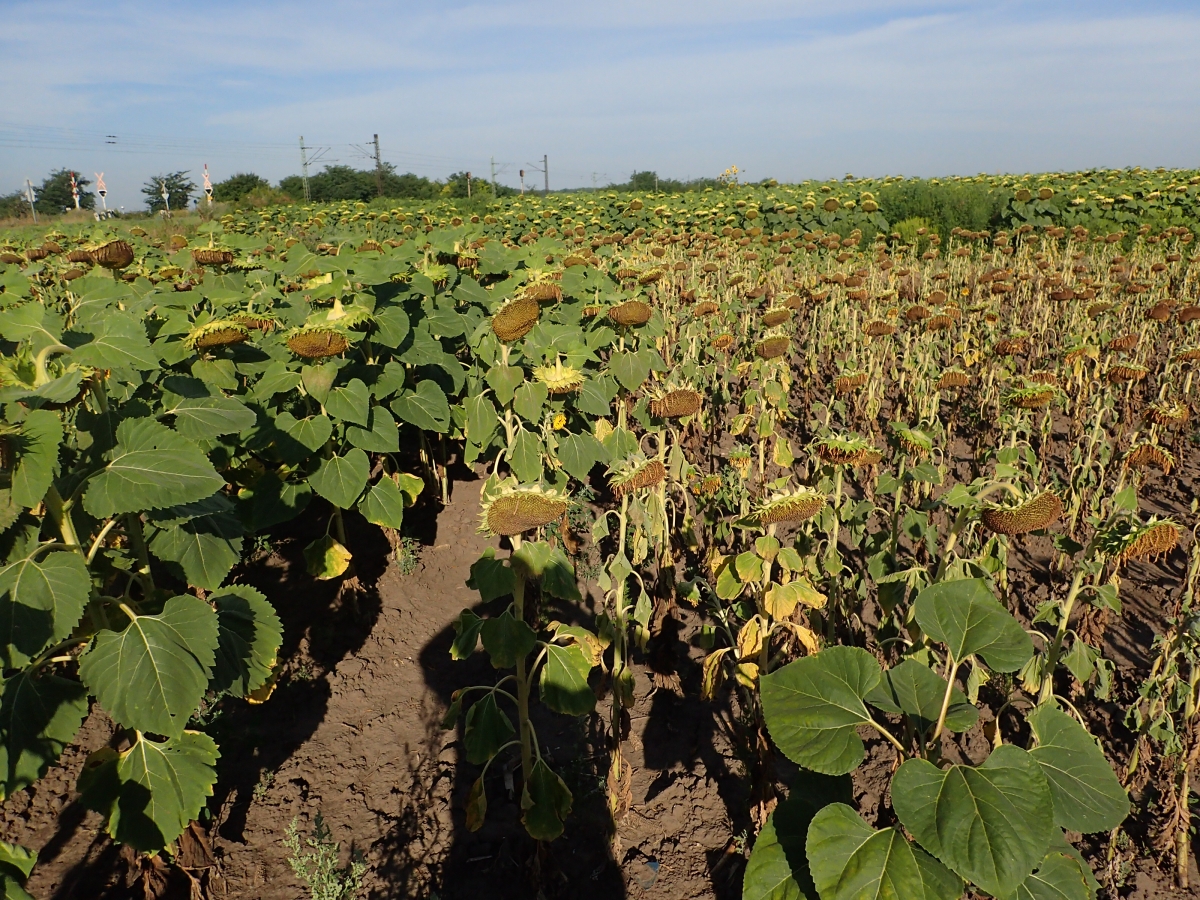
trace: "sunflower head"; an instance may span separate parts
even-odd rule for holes
[[[524,337],[534,327],[540,316],[540,304],[533,298],[520,298],[504,305],[492,318],[491,326],[498,339],[505,343],[510,343]]]
[[[327,358],[344,352],[349,346],[349,342],[345,334],[333,328],[321,326],[306,326],[292,330],[286,340],[288,347],[298,356],[309,359]]]
[[[537,486],[522,486],[512,477],[486,487],[481,500],[480,533],[496,536],[515,536],[561,519],[566,513],[570,504],[567,494]]]
[[[647,459],[644,454],[638,451],[611,465],[608,470],[609,482],[611,488],[618,497],[633,491],[655,487],[666,479],[666,468],[660,459]]]
[[[550,395],[555,396],[573,393],[581,387],[585,379],[583,372],[575,367],[563,364],[561,359],[557,359],[553,365],[545,365],[536,367],[533,373],[536,379],[545,385]]]
[[[651,307],[642,300],[628,300],[608,310],[608,317],[616,324],[629,327],[643,325],[649,321],[652,313]]]
[[[816,452],[822,461],[836,465],[847,465],[857,467],[871,465],[879,462],[882,456],[869,441],[856,435],[832,435],[815,441]]]
[[[906,453],[916,457],[924,457],[933,451],[933,439],[926,432],[913,428],[902,422],[891,422],[891,428],[895,435],[897,442]]]
[[[702,395],[696,391],[686,388],[679,388],[664,391],[651,399],[649,405],[649,409],[652,415],[659,418],[679,418],[693,415],[700,410]]]
[[[249,329],[233,318],[212,320],[192,330],[185,338],[185,344],[197,350],[207,350],[239,343],[246,341],[249,335]]]
[[[1096,535],[1098,550],[1119,565],[1133,559],[1156,557],[1171,551],[1179,541],[1180,527],[1170,520],[1162,520],[1152,517],[1147,523],[1131,519],[1121,519]]]
[[[1167,450],[1159,445],[1148,442],[1141,442],[1131,447],[1124,457],[1125,465],[1132,468],[1140,469],[1152,466],[1159,469],[1165,473],[1169,473],[1175,462],[1174,456]]]
[[[1063,508],[1062,500],[1052,491],[1048,490],[1016,506],[989,506],[982,511],[981,520],[988,529],[998,534],[1015,535],[1043,529],[1061,516]]]
[[[802,486],[793,490],[774,494],[768,499],[758,504],[751,514],[743,521],[764,527],[776,524],[804,521],[818,514],[827,502],[825,494],[809,487]]]

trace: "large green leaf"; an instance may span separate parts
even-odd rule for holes
[[[170,845],[199,814],[216,781],[215,763],[220,756],[215,742],[206,734],[187,731],[163,742],[151,741],[143,735],[127,750],[119,755],[110,750],[93,755],[80,778],[81,803],[107,817],[107,831],[116,840],[142,852],[156,852]]]
[[[937,861],[909,842],[899,830],[892,828],[876,831],[864,822],[851,807],[842,803],[832,803],[815,814],[808,829],[806,853],[814,882],[822,900],[958,900],[964,890],[961,880]]]
[[[981,655],[991,669],[1000,672],[1018,671],[1033,655],[1032,640],[1018,622],[993,596],[985,579],[966,579],[939,583],[923,589],[916,599],[914,610],[918,624],[929,637],[947,645],[954,660],[960,662],[973,653]]]
[[[404,515],[404,496],[392,478],[384,476],[364,493],[358,504],[358,510],[370,523],[398,530],[402,527]]]
[[[301,445],[312,452],[320,450],[332,436],[333,424],[327,415],[312,416],[297,420],[288,413],[281,413],[275,420],[276,426]]]
[[[79,682],[44,673],[22,671],[0,683],[0,799],[36,782],[56,762],[67,745],[72,742],[88,710],[87,692]]]
[[[351,445],[371,453],[394,453],[399,451],[399,434],[396,421],[388,410],[382,406],[376,405],[370,408],[367,429],[353,424],[346,427],[346,437]]]
[[[651,361],[649,357],[637,352],[625,351],[613,353],[609,362],[609,369],[618,382],[629,391],[636,391],[649,375],[651,367]]]
[[[77,553],[66,551],[53,551],[37,557],[18,559],[0,571],[0,668],[21,668],[48,646],[67,637],[79,621],[89,597],[91,582],[82,557]]]
[[[95,517],[103,519],[117,514],[163,508],[194,502],[205,498],[225,486],[225,480],[219,476],[201,449],[182,436],[150,418],[123,420],[117,428],[117,444],[106,467],[91,479],[83,500],[86,511]]]
[[[391,403],[391,407],[398,417],[424,430],[440,433],[448,431],[450,419],[450,407],[445,393],[437,383],[427,379],[419,383],[415,391],[407,389]]]
[[[498,425],[497,410],[489,397],[484,393],[479,393],[467,398],[465,402],[466,416],[466,436],[469,441],[481,446],[486,445],[497,429]]]
[[[866,701],[877,708],[893,714],[905,714],[920,732],[927,732],[937,724],[946,689],[946,681],[920,662],[909,659],[884,672],[880,684],[867,695]],[[954,732],[968,731],[978,719],[978,710],[956,686],[953,691],[944,726]]]
[[[610,456],[602,444],[590,433],[569,434],[559,442],[558,457],[567,473],[580,481],[586,481],[592,469],[597,463],[607,461]]]
[[[540,681],[540,694],[542,702],[556,712],[577,716],[587,714],[595,708],[595,696],[587,680],[593,664],[586,648],[578,644],[563,646],[549,643]]]
[[[541,439],[531,431],[520,429],[508,453],[508,461],[513,471],[521,483],[536,483],[541,479],[543,472],[542,454],[544,449]]]
[[[494,668],[502,669],[514,667],[518,659],[527,656],[536,645],[536,634],[526,623],[516,618],[507,610],[499,616],[487,619],[483,624],[481,630],[481,638]]]
[[[110,369],[127,367],[143,371],[153,370],[159,367],[159,357],[151,346],[142,324],[130,315],[110,308],[99,321],[100,330],[91,341],[76,348],[71,356],[77,363],[98,368]]]
[[[57,414],[51,410],[31,410],[22,424],[19,436],[9,441],[15,446],[17,459],[11,482],[12,499],[19,505],[29,508],[41,502],[51,484],[53,473],[58,461],[58,451],[63,439],[63,428]]]
[[[879,662],[863,649],[837,646],[795,661],[761,678],[760,689],[764,715],[771,736],[781,751],[797,764],[824,774],[841,775],[852,771],[863,759],[865,747],[856,729],[871,720],[863,699],[879,684],[881,673]]]
[[[509,717],[499,708],[494,692],[487,692],[469,708],[466,716],[464,730],[464,745],[468,761],[477,765],[487,762],[496,752],[513,738],[515,731]]]
[[[582,598],[577,586],[574,566],[561,548],[542,541],[526,541],[513,555],[513,561],[518,564],[528,578],[539,579],[543,591],[553,596],[573,602],[579,602]]]
[[[573,798],[566,784],[547,764],[543,759],[539,758],[534,764],[533,768],[522,789],[521,805],[523,812],[522,821],[527,831],[535,840],[550,841],[557,839],[563,833],[565,820],[571,810]]]
[[[495,559],[495,549],[490,546],[470,568],[471,575],[468,585],[479,592],[484,603],[512,593],[515,586],[515,576],[512,570],[503,559]]]
[[[222,397],[199,397],[193,398],[181,397],[161,414],[175,416],[175,430],[193,440],[210,440],[215,436],[234,433],[241,434],[256,423],[256,414],[237,399]]]
[[[309,483],[318,494],[342,509],[349,509],[354,503],[365,486],[368,478],[370,465],[368,457],[361,449],[351,448],[345,456],[334,456],[324,460],[318,470],[309,477]]]
[[[547,386],[539,381],[523,382],[514,392],[513,409],[526,420],[535,425],[540,425],[543,417],[543,411],[549,395]]]
[[[333,388],[324,402],[325,410],[335,419],[365,427],[370,423],[368,419],[370,398],[367,387],[361,379],[353,378],[346,385]]]
[[[136,616],[123,631],[101,630],[88,650],[82,655],[79,669],[82,680],[117,721],[126,727],[171,737],[180,736],[209,683],[219,639],[217,613],[206,603],[193,596],[184,595],[169,599],[158,616]]]
[[[802,770],[791,786],[789,797],[778,805],[757,837],[743,879],[742,900],[817,900],[818,896],[810,871],[805,849],[810,823],[818,811],[832,803],[853,804],[853,787],[849,776],[826,776]]]
[[[236,697],[244,697],[265,684],[276,664],[277,654],[282,642],[282,625],[273,607],[259,591],[247,585],[235,585],[220,590],[209,598],[217,610],[219,636],[210,688],[217,693],[226,692]]]
[[[487,373],[485,377],[487,382],[502,405],[508,405],[513,399],[515,390],[524,381],[525,375],[524,370],[517,366],[494,365]]]
[[[159,559],[178,567],[187,584],[210,590],[216,590],[240,559],[243,540],[242,524],[230,509],[220,509],[188,519],[177,519],[156,523],[149,540],[149,549]]]
[[[943,771],[924,759],[910,759],[903,764],[894,776],[891,789],[893,806],[902,823],[919,843],[961,876],[993,896],[1013,893],[1042,860],[1055,833],[1051,790],[1038,765],[1025,750],[1006,744],[996,749],[980,767],[954,765]]]
[[[1031,874],[1014,893],[1005,896],[1000,900],[1092,900],[1092,891],[1081,863],[1067,854],[1051,850],[1043,859],[1037,871]]]
[[[0,900],[35,900],[32,896],[23,889],[22,885],[29,876],[37,860],[37,854],[21,846],[0,841]]]
[[[1026,716],[1038,744],[1029,753],[1040,766],[1049,784],[1053,798],[1055,823],[1063,828],[1084,833],[1108,831],[1116,827],[1128,816],[1130,807],[1128,797],[1099,746],[1075,718],[1049,705],[1042,705]]]

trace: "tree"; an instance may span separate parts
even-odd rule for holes
[[[74,200],[72,196],[70,181],[73,170],[62,168],[53,172],[45,178],[40,186],[35,188],[35,202],[40,213],[60,213],[74,208]],[[95,208],[95,195],[83,189],[92,182],[75,171],[80,207],[89,210]]]
[[[30,214],[30,207],[24,191],[19,190],[5,195],[0,195],[0,219],[19,218],[28,218]]]
[[[170,208],[174,210],[187,210],[191,197],[196,191],[197,185],[189,179],[187,170],[158,175],[147,181],[142,190],[147,199],[147,205],[151,212],[157,212],[164,209],[165,205],[161,195],[163,183],[166,186]]]
[[[213,186],[213,199],[218,202],[237,202],[242,200],[249,194],[257,189],[269,188],[269,181],[253,173],[237,173]]]

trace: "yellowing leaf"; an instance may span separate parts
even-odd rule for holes
[[[763,645],[764,640],[763,625],[761,618],[756,615],[747,621],[742,627],[738,635],[738,654],[741,659],[753,658],[757,657]]]
[[[724,679],[724,670],[721,662],[731,648],[725,647],[717,650],[707,656],[703,662],[702,675],[702,699],[710,700],[714,699],[716,692],[720,687]]]
[[[339,543],[330,534],[313,542],[304,549],[307,572],[319,580],[329,580],[341,576],[349,566],[352,556],[349,550]]]
[[[742,662],[737,665],[735,672],[735,677],[740,684],[748,689],[754,690],[758,681],[759,668],[756,663]]]

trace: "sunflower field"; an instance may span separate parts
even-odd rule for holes
[[[595,720],[612,822],[630,814],[628,743],[636,663],[676,608],[699,615],[700,695],[734,712],[753,824],[741,884],[742,898],[1116,898],[1131,857],[1146,857],[1187,888],[1192,843],[1191,770],[1200,754],[1200,627],[1195,368],[1200,364],[1200,172],[1130,170],[960,179],[993,192],[1002,224],[977,231],[953,224],[936,208],[889,222],[886,198],[906,188],[899,178],[740,186],[679,195],[595,193],[525,196],[473,211],[438,204],[289,206],[229,213],[184,236],[168,222],[0,234],[0,799],[37,785],[97,706],[117,725],[114,741],[88,758],[75,790],[113,839],[140,854],[171,856],[212,795],[221,757],[204,715],[219,704],[270,702],[282,639],[279,598],[229,578],[258,539],[302,516],[323,524],[303,555],[311,578],[341,584],[352,603],[364,551],[348,536],[347,519],[364,519],[398,547],[407,508],[448,503],[457,465],[483,478],[478,528],[501,541],[470,568],[480,604],[457,617],[452,657],[486,654],[495,677],[457,689],[442,726],[461,730],[463,758],[480,771],[465,807],[470,830],[487,821],[492,763],[515,773],[524,830],[539,843],[557,840],[572,812],[573,794],[540,741],[533,711]],[[1157,612],[1138,667],[1116,666],[1109,652],[1130,602]],[[37,855],[0,842],[2,896],[20,899]],[[567,623],[541,614],[549,601],[578,611]],[[864,778],[883,786],[862,803]]]

